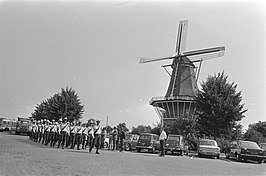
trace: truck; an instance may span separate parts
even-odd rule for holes
[[[29,118],[24,118],[18,117],[16,128],[15,133],[17,135],[23,133],[29,135],[30,131],[29,130],[30,122],[31,122]]]

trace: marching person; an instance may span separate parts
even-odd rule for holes
[[[33,126],[33,120],[32,118],[29,126],[29,140],[32,140],[32,136]]]
[[[80,146],[82,138],[82,129],[83,127],[81,125],[81,121],[78,122],[78,123],[76,135],[75,141],[77,142],[75,142],[77,145],[77,150],[80,150]]]
[[[43,137],[44,133],[43,134],[44,130],[43,131],[44,127],[44,121],[42,118],[40,121],[40,126],[39,124],[40,131],[39,129],[40,133],[39,136],[38,143],[40,143]]]
[[[96,120],[96,124],[93,129],[94,129],[94,137],[93,142],[89,151],[90,153],[92,150],[92,149],[94,146],[95,144],[96,150],[96,154],[100,154],[98,150],[99,150],[100,140],[101,129],[100,124],[100,120]]]
[[[36,130],[37,128],[36,135],[36,141],[34,142],[38,142],[40,137],[40,131],[41,129],[40,124],[40,120],[38,120],[37,122],[37,126]]]
[[[55,134],[57,129],[56,128],[55,120],[53,118],[52,123],[52,124],[50,128],[50,136],[49,140],[50,142],[50,146],[54,146],[55,144]]]
[[[83,126],[82,133],[82,149],[85,149],[85,146],[87,142],[88,138],[88,124],[87,123],[82,125]]]
[[[36,139],[36,128],[37,128],[36,124],[36,120],[33,121],[32,130],[32,140],[35,141]]]
[[[88,137],[87,142],[85,148],[88,146],[89,146],[89,150],[93,144],[94,135],[94,131],[93,126],[95,123],[93,119],[89,119],[91,120],[88,120],[88,126],[89,124],[88,129]]]
[[[76,127],[73,122],[71,122],[69,128],[70,135],[69,144],[71,149],[73,149],[75,145],[75,139],[76,131]]]
[[[66,142],[67,135],[68,131],[68,128],[67,117],[65,117],[61,128],[61,133],[60,131],[61,135],[61,143],[62,149],[64,149]]]
[[[159,156],[162,157],[166,156],[165,155],[165,148],[164,150],[165,145],[165,141],[167,138],[166,132],[164,130],[162,126],[161,128],[161,133],[159,137],[160,144],[160,148],[161,152]]]
[[[57,128],[56,137],[56,141],[58,141],[58,149],[60,147],[61,143],[61,135],[62,123],[62,119],[61,117],[58,121]]]
[[[45,145],[48,145],[50,136],[51,122],[48,120],[45,121],[47,122],[46,125],[47,123],[45,130],[46,134],[45,135]]]

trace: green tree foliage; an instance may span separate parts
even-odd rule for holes
[[[256,123],[254,123],[249,125],[248,130],[244,133],[244,137],[245,139],[259,143],[266,142],[266,121],[262,122],[260,121]]]
[[[140,135],[142,133],[150,133],[151,131],[151,127],[149,126],[140,125],[136,127],[132,127],[132,131],[131,132],[132,134],[136,134]]]
[[[50,120],[55,119],[56,121],[60,118],[62,118],[66,117],[71,121],[77,120],[81,118],[82,118],[83,110],[84,106],[82,105],[77,93],[73,90],[72,89],[67,87],[66,90],[62,88],[60,93],[57,93],[53,96],[43,101],[35,107],[35,109],[31,116],[32,118],[37,120],[44,119],[48,119]]]
[[[126,126],[126,123],[124,122],[125,123],[120,123],[116,126],[119,128],[125,129],[123,130],[126,132],[130,131],[129,130]]]
[[[244,116],[243,114],[248,110],[243,110],[243,104],[240,104],[242,99],[241,92],[236,92],[237,85],[233,82],[234,83],[227,83],[227,76],[224,75],[224,73],[218,73],[218,75],[213,76],[209,76],[206,81],[201,83],[202,90],[198,93],[195,99],[197,107],[197,113],[198,117],[197,120],[197,124],[200,134],[209,136],[213,136],[215,138],[222,136],[230,135],[233,129],[237,127],[237,122],[241,120]]]

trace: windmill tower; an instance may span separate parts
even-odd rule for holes
[[[169,123],[183,116],[194,116],[195,106],[194,97],[197,93],[198,89],[197,85],[197,81],[201,66],[203,60],[210,59],[218,57],[223,56],[225,51],[225,47],[217,47],[205,49],[190,51],[185,51],[187,32],[188,24],[188,20],[184,21],[180,21],[177,37],[177,41],[176,46],[175,55],[171,57],[159,58],[141,58],[139,63],[145,63],[163,60],[172,59],[172,64],[162,66],[167,72],[171,77],[169,85],[165,96],[161,97],[153,97],[150,101],[150,105],[152,105],[157,113],[161,120],[162,125]],[[170,74],[164,67],[171,67],[172,73]],[[198,70],[193,63],[199,62]]]

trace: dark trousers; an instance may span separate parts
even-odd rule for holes
[[[93,147],[91,147],[93,144],[93,138],[91,134],[89,134],[87,138],[87,140],[85,148],[88,146],[89,146],[89,149]]]
[[[86,134],[82,134],[82,149],[85,149],[85,147],[87,139],[87,135]]]
[[[58,131],[56,134],[56,140],[58,143],[58,149],[60,147],[61,141],[61,135]]]
[[[55,132],[50,132],[49,140],[50,142],[50,146],[54,146],[55,142]]]
[[[160,156],[165,156],[165,148],[164,150],[165,144],[165,140],[160,140],[160,151],[161,149],[160,153],[161,151]]]
[[[65,131],[62,131],[61,134],[61,143],[62,149],[64,149],[66,141],[67,135]]]
[[[75,142],[76,141],[75,143],[77,143],[77,148],[79,151],[82,138],[82,135],[80,134],[76,134]]]
[[[124,148],[124,139],[121,139],[120,137],[120,152],[122,152]]]
[[[91,151],[94,146],[96,147],[96,151],[97,153],[99,148],[100,142],[100,135],[95,134],[94,138],[93,139],[92,146],[91,144],[90,151]]]
[[[76,134],[72,133],[71,132],[69,142],[71,149],[73,149],[75,145],[75,135]]]

